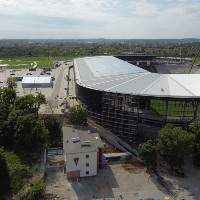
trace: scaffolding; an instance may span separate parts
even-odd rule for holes
[[[136,146],[136,137],[141,136],[147,139],[152,139],[156,137],[159,133],[160,129],[165,125],[170,123],[171,124],[182,127],[187,130],[189,126],[194,120],[197,120],[200,114],[199,105],[200,99],[194,98],[168,98],[160,97],[140,96],[132,94],[115,93],[107,91],[94,90],[90,88],[83,87],[77,84],[76,83],[77,96],[82,104],[87,110],[90,118],[122,139],[130,144],[134,147]]]
[[[133,96],[124,94],[115,93],[107,92],[103,92],[102,97],[102,112],[103,116],[102,121],[102,125],[108,129],[113,132],[119,137],[124,140],[127,140],[133,144],[134,147],[136,139],[136,134],[138,123],[138,116],[139,100],[137,96]]]

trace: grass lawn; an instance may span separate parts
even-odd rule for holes
[[[169,101],[168,104],[168,114],[167,112],[168,117],[179,117],[183,116],[183,113],[185,112],[185,117],[186,116],[194,116],[194,112],[195,107],[191,104],[193,103],[187,103],[187,105],[185,107],[185,111],[184,110],[184,108],[185,102],[179,101],[175,102],[173,101]],[[165,116],[166,108],[166,102],[161,100],[152,100],[151,103],[151,108],[155,115],[161,116]]]
[[[36,61],[37,64],[37,68],[49,67],[53,67],[53,61],[57,60],[60,61],[68,60],[72,60],[75,58],[73,57],[16,57],[14,58],[0,58],[0,69],[6,68],[9,69],[14,69],[29,68],[34,66]]]
[[[196,64],[200,64],[200,58],[196,58],[195,61]]]

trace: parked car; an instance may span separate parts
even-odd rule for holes
[[[46,72],[45,75],[51,75],[51,73],[50,72]]]
[[[15,75],[15,73],[10,73],[10,75]]]
[[[43,72],[52,71],[50,67],[44,67],[43,70]]]
[[[36,68],[29,68],[29,71],[36,71]]]

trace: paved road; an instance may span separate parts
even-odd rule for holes
[[[51,99],[55,99],[58,95],[60,90],[61,84],[63,77],[63,76],[65,69],[62,64],[61,68],[62,67],[60,70],[59,75],[58,75],[56,83],[55,83],[51,97]]]

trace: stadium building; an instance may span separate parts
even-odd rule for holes
[[[113,56],[99,56],[97,57],[88,57],[75,59],[74,62],[76,93],[77,97],[85,108],[87,109],[90,116],[96,122],[114,133],[122,139],[130,143],[134,146],[136,143],[136,136],[140,136],[148,139],[156,137],[162,126],[170,123],[187,129],[191,122],[198,119],[199,113],[200,91],[200,74],[166,74],[152,73],[146,70],[131,64],[123,60]]]

